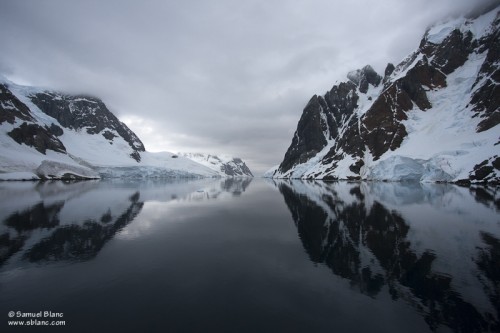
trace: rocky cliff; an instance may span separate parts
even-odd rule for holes
[[[369,65],[348,74],[347,81],[334,86],[323,96],[313,96],[306,106],[300,119],[291,144],[278,168],[267,173],[276,178],[298,178],[402,181],[406,180],[427,181],[500,182],[500,141],[499,137],[500,109],[500,65],[499,7],[474,17],[460,18],[430,28],[423,37],[418,48],[398,65],[387,64],[383,78]]]

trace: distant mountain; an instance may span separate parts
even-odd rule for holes
[[[196,162],[208,167],[213,170],[218,172],[220,175],[235,176],[254,177],[250,170],[245,163],[240,158],[223,155],[214,155],[198,153],[179,153],[179,155],[183,156]]]
[[[5,79],[0,79],[0,180],[19,179],[41,179],[120,177],[143,178],[202,177],[215,177],[233,175],[236,171],[230,168],[234,165],[235,169],[239,164],[230,164],[222,171],[205,166],[190,159],[167,152],[155,153],[146,152],[143,143],[133,132],[112,113],[99,98],[81,95],[72,95],[31,87],[17,85]]]
[[[323,96],[313,96],[307,104],[300,119],[291,144],[279,166],[267,172],[267,176],[277,178],[372,180],[438,182],[500,182],[500,65],[499,7],[472,18],[460,18],[432,27],[426,32],[417,49],[396,66],[388,64],[382,77],[369,65],[347,75],[348,81],[337,84]]]

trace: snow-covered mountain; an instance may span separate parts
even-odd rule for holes
[[[229,155],[215,155],[199,153],[179,153],[179,155],[185,157],[203,165],[217,172],[222,175],[234,176],[239,177],[241,176],[246,177],[254,177],[250,170],[245,163],[240,159],[242,158],[227,156]]]
[[[139,138],[107,108],[105,104],[98,98],[80,95],[70,95],[37,88],[17,85],[4,78],[0,78],[0,179],[92,178],[109,177],[156,178],[185,177],[214,177],[225,176],[231,174],[214,170],[188,158],[167,152],[156,153],[146,152],[143,144]]]
[[[351,179],[434,182],[438,181],[487,182],[500,182],[500,55],[499,16],[500,6],[479,16],[459,18],[430,28],[425,34],[418,48],[398,65],[387,64],[384,76],[378,75],[370,65],[348,74],[348,81],[337,84],[323,96],[313,96],[306,106],[299,122],[291,144],[279,166],[267,172],[267,176],[278,178]]]

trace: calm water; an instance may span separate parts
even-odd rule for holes
[[[48,311],[62,313],[67,326],[24,330],[31,332],[377,332],[498,332],[500,309],[500,195],[488,187],[471,189],[447,185],[368,183],[276,182],[249,178],[245,180],[208,180],[161,182],[0,183],[0,315],[3,333],[24,331],[7,325],[9,311],[31,312]]]

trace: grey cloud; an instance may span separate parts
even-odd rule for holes
[[[280,161],[290,141],[303,108],[313,94],[322,94],[338,80],[343,80],[348,71],[371,63],[380,73],[388,62],[397,62],[419,45],[419,39],[429,25],[450,15],[465,11],[492,1],[449,0],[383,1],[358,0],[354,1],[258,0],[239,2],[226,0],[210,1],[109,1],[23,0],[25,1],[2,1],[0,13],[0,72],[29,83],[67,91],[91,93],[102,98],[119,117],[139,116],[154,126],[153,133],[144,131],[142,136],[147,148],[165,141],[165,150],[180,148],[188,151],[223,152],[251,160],[250,166],[260,171]]]

